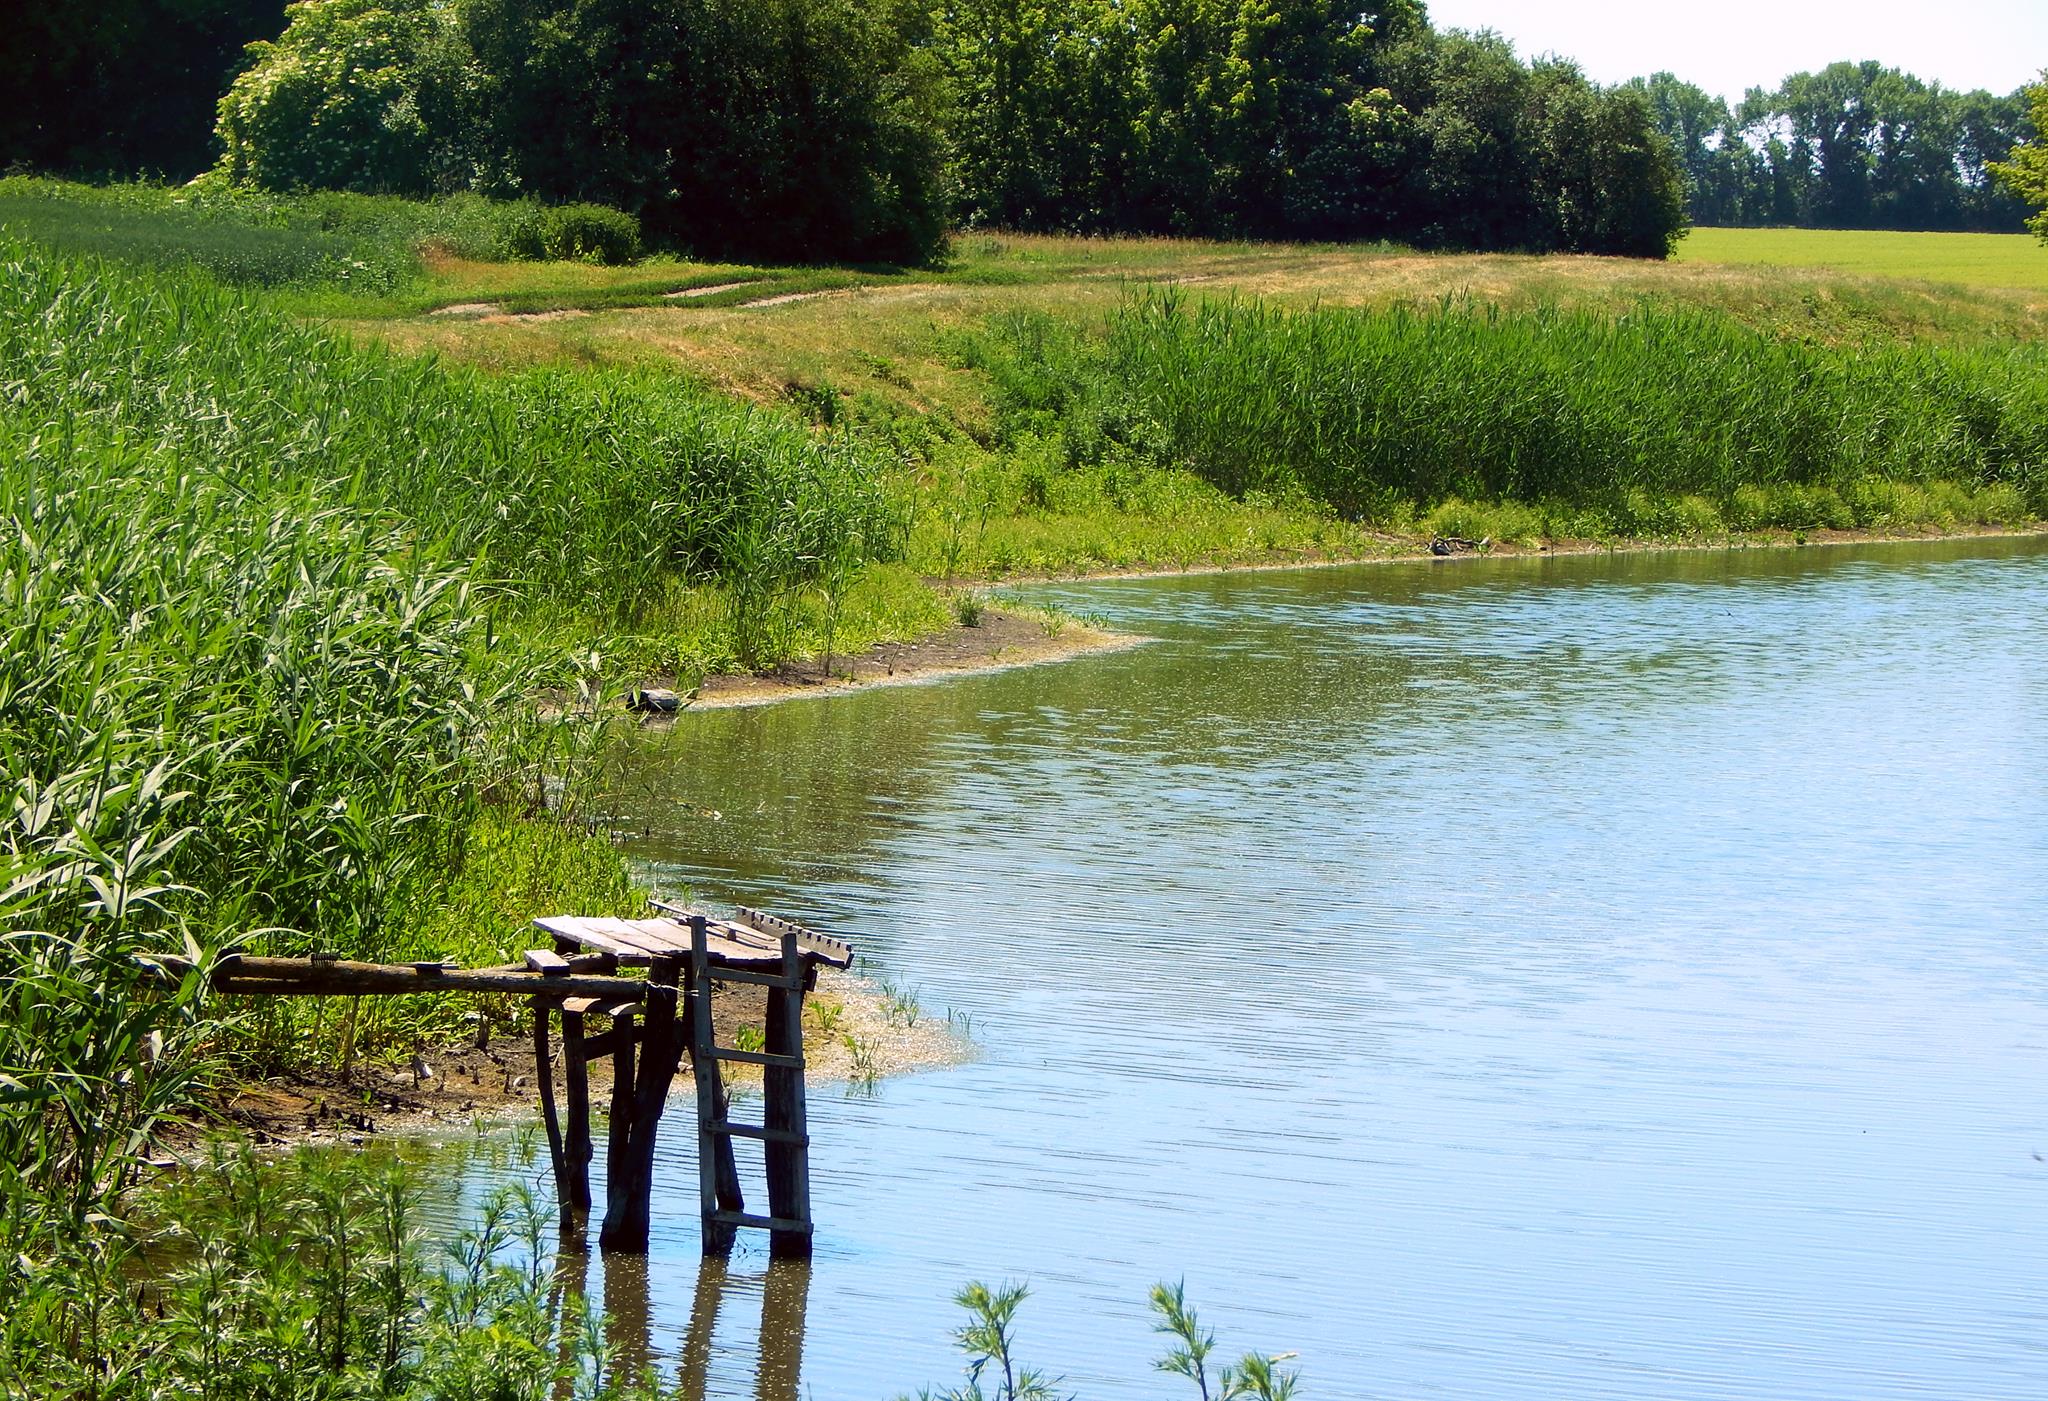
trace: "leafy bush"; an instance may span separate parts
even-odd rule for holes
[[[520,229],[521,247],[530,239],[534,251],[521,256],[559,260],[576,260],[611,265],[628,263],[640,256],[640,235],[638,223],[632,216],[599,205],[580,203],[543,210]]]

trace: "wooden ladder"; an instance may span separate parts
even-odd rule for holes
[[[711,962],[704,915],[690,915],[687,1040],[695,1084],[703,1251],[707,1255],[728,1255],[739,1228],[767,1229],[773,1258],[808,1258],[812,1247],[802,1025],[803,1004],[812,974],[796,925],[754,916],[781,936],[781,968],[776,972],[739,969]],[[715,986],[726,983],[759,986],[766,990],[764,1050],[748,1051],[716,1044],[712,1002]],[[763,1114],[761,1124],[734,1123],[721,1069],[725,1061],[763,1066]],[[762,1142],[769,1210],[766,1216],[746,1212],[732,1141],[739,1138]]]

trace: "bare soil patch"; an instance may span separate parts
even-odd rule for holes
[[[703,682],[690,706],[697,709],[764,704],[803,696],[839,693],[881,685],[901,685],[944,677],[1043,663],[1094,652],[1117,650],[1141,644],[1149,639],[1063,622],[1054,627],[1035,616],[984,607],[976,626],[959,625],[918,641],[882,644],[852,657],[833,657],[828,671],[822,658],[758,675],[716,676]]]
[[[740,280],[681,289],[662,294],[666,299],[675,300],[701,298],[739,289],[756,284],[761,279],[745,279]]]

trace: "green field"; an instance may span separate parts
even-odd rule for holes
[[[2048,246],[2030,235],[1935,232],[1703,227],[1692,230],[1679,244],[1674,260],[1681,263],[1824,269],[1857,276],[1903,278],[1978,286],[2048,291]]]

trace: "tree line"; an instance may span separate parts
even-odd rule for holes
[[[1631,84],[1646,97],[1684,172],[1689,218],[1698,224],[2019,232],[2027,207],[1996,176],[1993,167],[2008,160],[2016,147],[2037,137],[2025,89],[2001,97],[1982,90],[1956,91],[1875,62],[1837,62],[1817,72],[1794,73],[1773,89],[1753,87],[1735,107],[1666,71]]]
[[[177,28],[190,0],[112,0],[94,24],[58,0],[38,0],[13,75],[52,100],[0,116],[7,157],[36,167],[187,175],[215,162],[228,177],[265,186],[426,193],[463,189],[610,204],[638,215],[651,238],[711,255],[915,262],[933,255],[949,226],[1302,239],[1391,239],[1437,247],[1587,251],[1662,256],[1683,226],[1682,178],[1641,92],[1597,87],[1566,61],[1521,62],[1499,37],[1436,32],[1419,0],[1390,0],[1369,9],[1330,0],[302,0],[287,7],[241,0],[254,42],[232,75],[191,56],[178,69],[191,92],[224,90],[212,126],[167,133],[195,103],[123,107],[124,48]]]
[[[1016,0],[176,0],[32,1],[0,52],[0,82],[36,98],[0,111],[0,160],[55,171],[190,176],[210,167],[257,186],[426,194],[460,190],[606,204],[635,214],[653,240],[710,255],[905,263],[931,258],[951,226],[1316,240],[1386,239],[1427,247],[1663,255],[1686,223],[2017,229],[2025,210],[1989,173],[2033,132],[2022,97],[1956,92],[1871,63],[1834,65],[1749,94],[1736,108],[1669,74],[1603,88],[1565,59],[1520,60],[1498,35],[1437,31],[1414,0]]]

